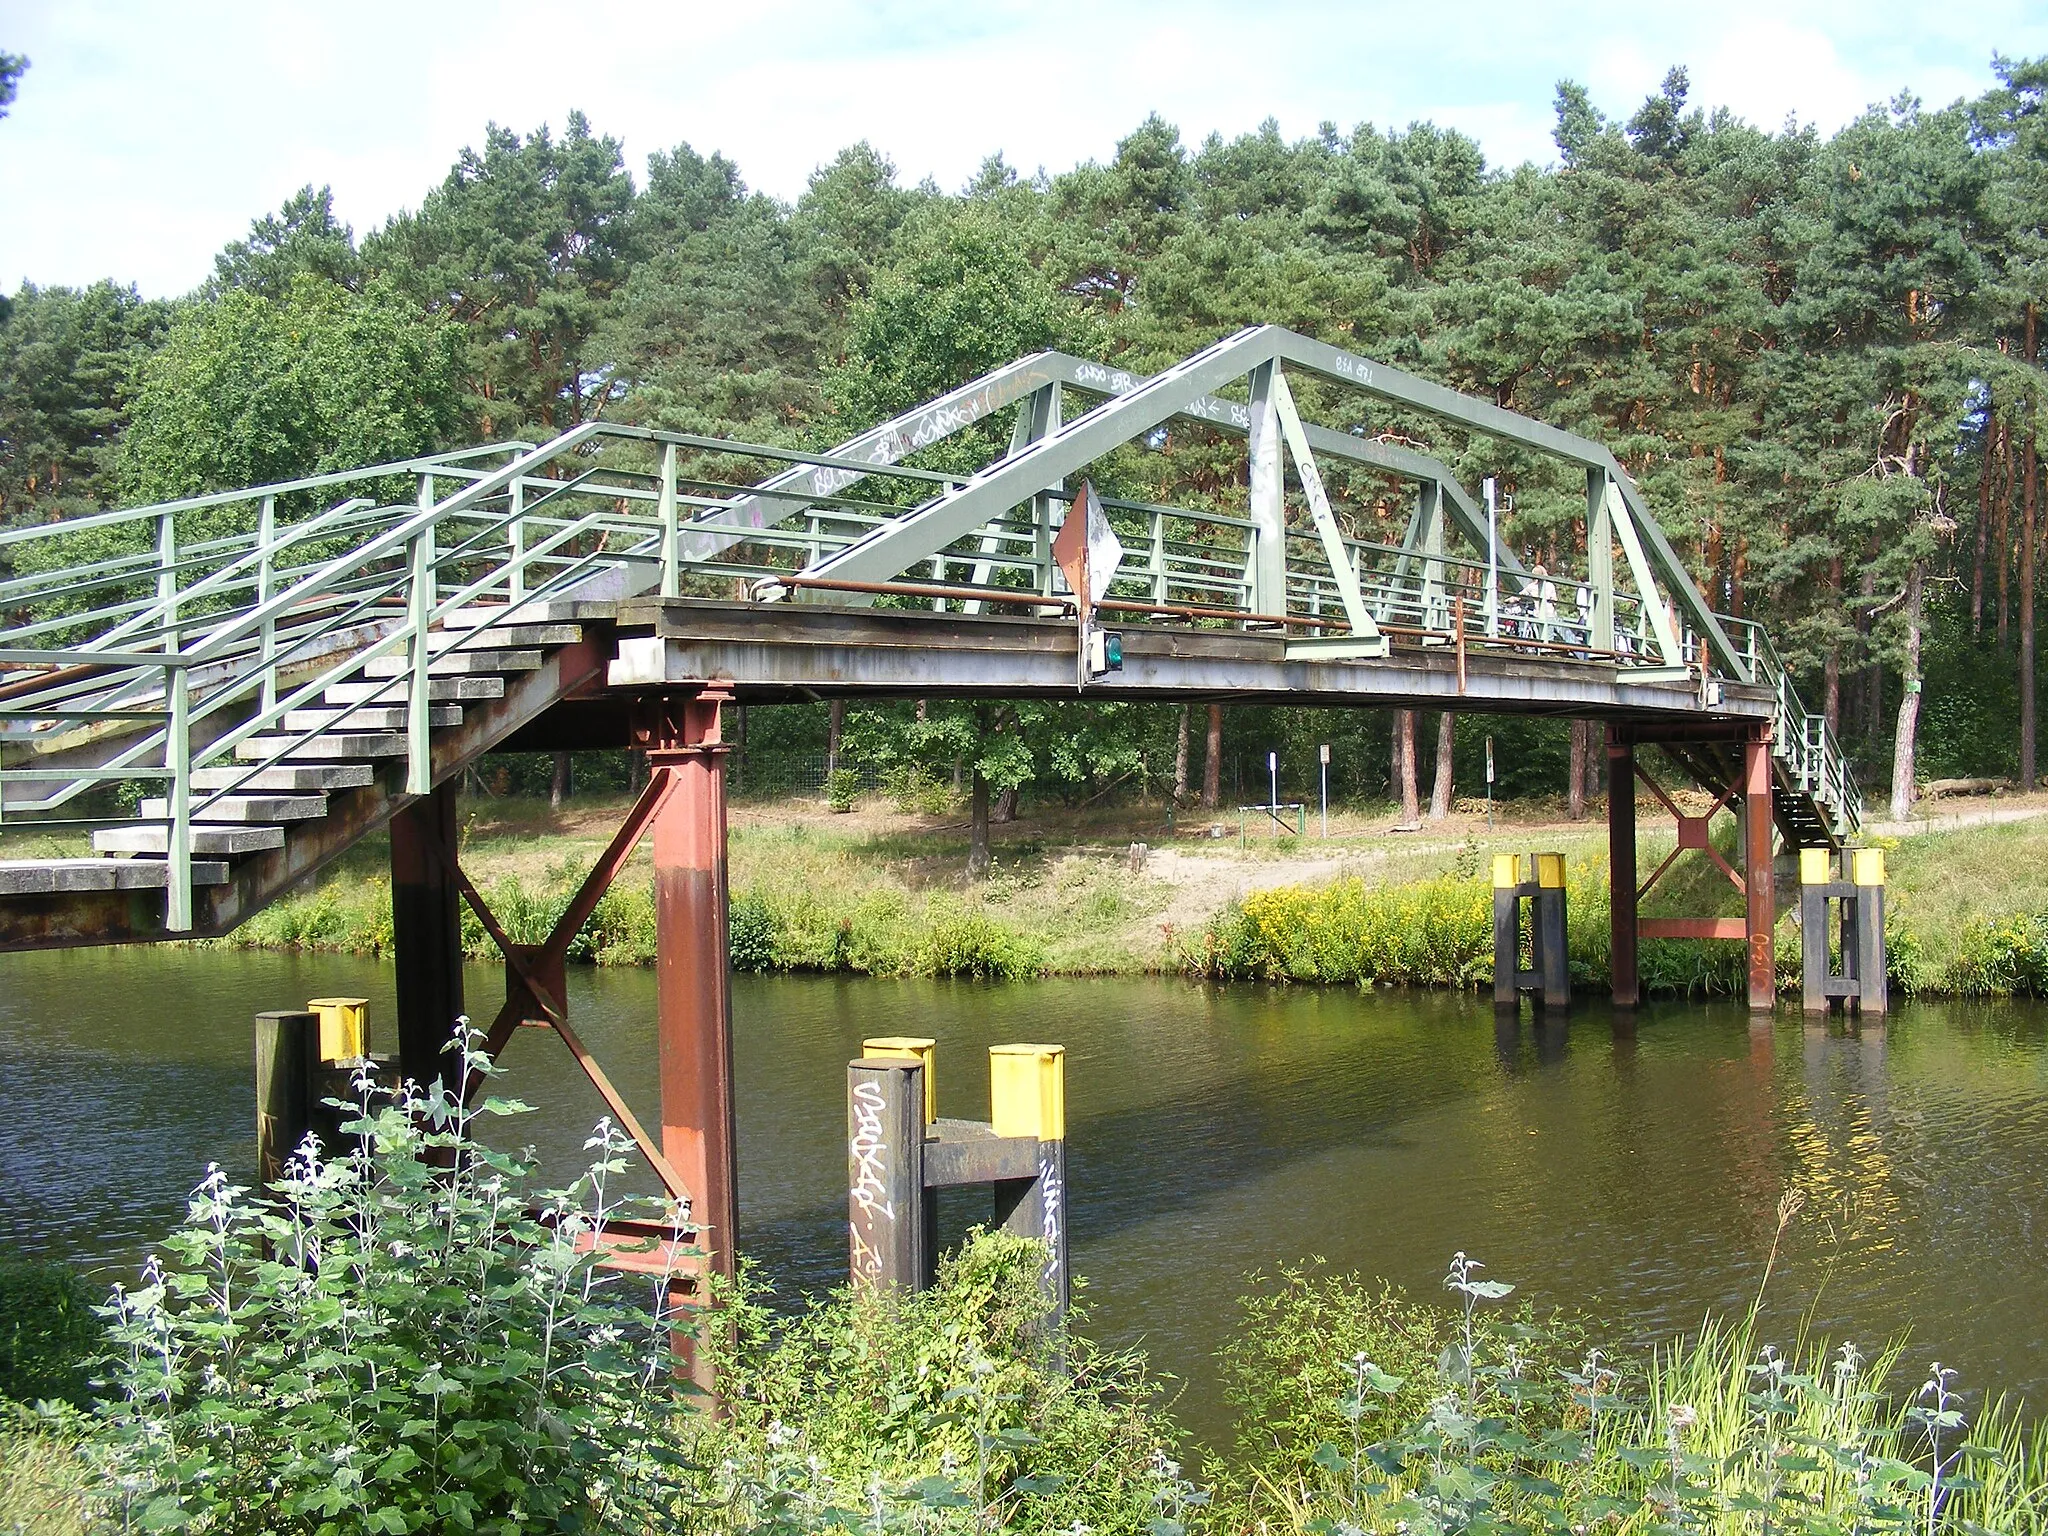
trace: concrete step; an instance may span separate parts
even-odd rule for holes
[[[0,861],[0,897],[57,894],[97,891],[164,888],[168,882],[168,864],[159,859],[74,858],[68,859]],[[195,886],[225,885],[230,877],[228,865],[222,861],[194,859],[190,869]]]
[[[370,763],[283,763],[259,770],[224,765],[195,770],[191,778],[195,789],[209,791],[233,787],[239,793],[332,791],[371,786],[375,782],[376,770]]]
[[[509,617],[508,622],[527,624],[548,624],[573,622],[591,605],[560,599],[527,601],[519,604],[517,613]],[[476,628],[506,613],[503,603],[484,603],[452,611],[441,618],[442,628],[449,630]],[[602,605],[607,611],[611,605]]]
[[[428,691],[429,701],[456,701],[471,702],[492,700],[504,696],[505,686],[502,676],[470,676],[430,677]],[[347,682],[332,685],[324,691],[323,699],[329,705],[347,705],[374,698],[378,705],[398,705],[409,701],[410,683]]]
[[[192,851],[196,854],[233,857],[280,848],[284,845],[284,830],[277,826],[238,826],[205,824],[194,826],[191,833]],[[134,827],[106,829],[93,833],[95,851],[107,854],[167,854],[169,828],[160,826],[138,825]]]
[[[286,758],[325,761],[405,756],[407,749],[406,736],[393,733],[359,733],[340,732],[305,737],[277,736],[258,736],[239,743],[235,750],[237,758],[247,761],[261,761],[281,752]]]
[[[342,708],[314,708],[290,711],[284,716],[283,731],[293,734],[321,730],[340,719],[339,729],[352,732],[403,730],[409,727],[409,710],[404,706],[393,707],[380,704],[356,707],[342,719]],[[463,710],[457,705],[435,705],[429,704],[430,726],[449,727],[461,725]]]
[[[442,655],[429,660],[429,677],[491,674],[535,670],[542,664],[539,650],[483,650]],[[407,675],[410,671],[410,659],[396,655],[371,658],[364,666],[364,676],[368,678],[393,678]]]
[[[326,814],[327,797],[323,792],[310,795],[290,796],[235,794],[225,796],[202,808],[196,795],[193,809],[195,822],[252,824],[318,819]],[[163,798],[146,798],[140,804],[139,815],[149,820],[168,817],[168,801]]]
[[[540,646],[552,647],[576,643],[582,639],[582,628],[573,624],[508,624],[485,630],[446,630],[429,635],[430,650],[443,650],[459,644],[465,649],[503,649]]]

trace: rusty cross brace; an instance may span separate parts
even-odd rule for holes
[[[1728,786],[1708,809],[1698,817],[1685,814],[1641,763],[1634,765],[1635,776],[1645,784],[1676,820],[1678,836],[1676,846],[1636,890],[1638,904],[1681,854],[1689,849],[1701,850],[1722,871],[1738,892],[1747,894],[1747,882],[1712,845],[1708,824],[1718,811],[1731,808],[1742,792],[1743,785],[1740,779]]]
[[[485,1050],[495,1059],[521,1024],[540,1022],[556,1032],[661,1181],[670,1198],[687,1204],[691,1197],[682,1179],[568,1022],[562,978],[567,951],[626,862],[673,787],[673,774],[666,766],[657,766],[636,802],[544,942],[536,947],[513,942],[453,855],[436,840],[428,843],[502,954],[516,984],[487,1035]],[[462,1087],[465,1101],[473,1097],[481,1085],[481,1074],[472,1074]],[[528,999],[545,1017],[531,1021],[525,1005]]]

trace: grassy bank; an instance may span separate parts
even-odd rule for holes
[[[1241,849],[1236,817],[1167,828],[1163,808],[1041,815],[997,830],[995,871],[983,882],[966,879],[967,829],[959,820],[879,811],[835,817],[811,801],[737,807],[731,835],[732,957],[736,969],[1021,979],[1050,974],[1184,973],[1210,979],[1482,987],[1492,974],[1487,870],[1494,851],[1560,850],[1568,857],[1574,981],[1591,989],[1607,981],[1607,869],[1597,806],[1586,823],[1563,823],[1549,806],[1504,806],[1493,832],[1471,815],[1416,835],[1388,836],[1386,814],[1373,807],[1332,816],[1331,839],[1252,835]],[[1888,839],[1891,976],[1903,994],[2048,996],[2048,816]],[[496,798],[464,807],[464,862],[513,939],[535,943],[546,934],[609,836],[623,805],[596,800],[555,816],[535,802]],[[382,839],[366,840],[316,887],[271,905],[222,942],[235,945],[382,955],[391,949],[390,889]],[[651,964],[655,945],[651,872],[644,849],[603,900],[571,954],[595,964]],[[1743,984],[1737,945],[1668,941],[1643,946],[1644,983],[1655,993],[1733,992]],[[1677,862],[1644,908],[1648,914],[1739,913],[1740,897],[1696,854]],[[1788,910],[1778,930],[1781,981],[1796,986],[1800,936]],[[1653,869],[1671,846],[1671,834],[1644,824],[1640,867]],[[480,922],[465,912],[466,947],[479,960],[495,954]]]

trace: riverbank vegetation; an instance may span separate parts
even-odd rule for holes
[[[266,1197],[209,1168],[160,1254],[102,1310],[92,1406],[0,1404],[0,1513],[14,1530],[58,1536],[181,1529],[229,1536],[568,1530],[625,1535],[834,1531],[1129,1536],[1537,1531],[2038,1533],[2048,1529],[2048,1434],[2011,1403],[1967,1389],[1951,1367],[1910,1367],[1900,1349],[1762,1338],[1755,1307],[1643,1352],[1604,1348],[1591,1321],[1512,1305],[1514,1287],[1462,1252],[1451,1259],[1442,1300],[1413,1299],[1313,1265],[1253,1278],[1220,1356],[1236,1429],[1229,1445],[1195,1446],[1174,1421],[1170,1388],[1137,1353],[1105,1351],[1044,1311],[1039,1244],[1006,1234],[971,1233],[926,1294],[775,1299],[750,1275],[719,1297],[719,1324],[697,1336],[722,1409],[671,1372],[674,1314],[649,1310],[662,1287],[598,1267],[585,1239],[601,1218],[634,1212],[682,1234],[679,1214],[617,1197],[626,1141],[600,1123],[589,1170],[555,1190],[479,1134],[529,1107],[495,1098],[467,1111],[438,1095],[380,1100],[365,1086],[352,1121],[364,1144],[331,1159],[308,1148]],[[1800,1204],[1780,1204],[1780,1238]]]
[[[1042,811],[999,830],[988,877],[967,875],[968,840],[959,821],[876,806],[842,817],[801,799],[740,806],[731,835],[731,958],[738,970],[1022,980],[1044,975],[1182,973],[1210,980],[1479,988],[1491,981],[1490,859],[1495,852],[1562,851],[1568,859],[1570,942],[1575,983],[1595,989],[1607,981],[1607,873],[1600,821],[1565,822],[1543,801],[1507,805],[1490,834],[1481,815],[1454,814],[1439,832],[1389,839],[1386,807],[1343,808],[1328,839],[1253,835],[1240,850],[1237,821],[1166,824],[1164,808],[1116,807],[1066,817]],[[2048,996],[2048,815],[1886,839],[1891,980],[1907,996]],[[513,940],[538,943],[559,916],[622,808],[615,797],[596,797],[557,813],[518,797],[466,802],[464,862]],[[346,857],[337,874],[260,912],[220,943],[252,947],[386,955],[393,941],[384,849],[373,839]],[[644,858],[629,865],[570,951],[574,961],[648,965],[655,952],[651,875]],[[1653,993],[1730,993],[1744,984],[1736,945],[1652,940],[1642,947],[1642,980]],[[1674,865],[1645,911],[1739,913],[1739,897],[1695,855]],[[1787,890],[1779,931],[1780,983],[1796,988],[1800,940]],[[465,946],[474,960],[495,957],[483,925],[465,908]],[[1643,868],[1653,868],[1669,847],[1669,831],[1644,823]],[[1991,802],[2023,816],[2031,805]]]

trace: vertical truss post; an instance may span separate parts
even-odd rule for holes
[[[1612,652],[1615,647],[1614,616],[1613,529],[1607,499],[1608,477],[1604,468],[1592,467],[1587,470],[1587,503],[1586,534],[1589,583],[1593,601],[1588,644],[1596,652]]]
[[[408,708],[406,792],[411,795],[426,795],[432,790],[430,687],[430,627],[435,600],[436,539],[431,523],[415,533],[412,543],[409,599],[410,653]],[[420,497],[423,510],[433,505],[433,476],[423,476]]]
[[[1773,864],[1772,770],[1768,731],[1760,728],[1743,741],[1744,801],[1744,879],[1749,1007],[1754,1011],[1768,1011],[1775,1006],[1775,890]]]
[[[663,448],[658,506],[662,541],[660,595],[664,598],[680,597],[680,565],[676,454],[676,444],[668,443]]]
[[[1253,523],[1249,567],[1248,608],[1255,613],[1285,615],[1287,608],[1284,492],[1279,405],[1276,391],[1277,365],[1268,361],[1250,370],[1250,429],[1248,445],[1249,519]]]
[[[1444,551],[1444,494],[1441,482],[1426,480],[1417,487],[1418,540],[1423,554],[1419,622],[1424,629],[1434,627],[1440,620],[1444,607],[1445,567],[1442,558]]]
[[[725,763],[729,748],[722,740],[721,710],[732,694],[708,687],[694,696],[666,696],[651,702],[634,735],[648,742],[650,764],[673,773],[675,783],[653,818],[657,937],[658,1041],[663,1153],[691,1194],[695,1225],[704,1233],[709,1269],[728,1278],[735,1273],[736,1181],[729,973]]]
[[[1060,498],[1042,492],[1034,496],[1032,506],[1034,537],[1033,557],[1036,568],[1039,594],[1050,599],[1054,595],[1054,574],[1057,566],[1051,551],[1053,534],[1052,519],[1054,507]],[[1040,427],[1040,436],[1056,433],[1061,425],[1063,406],[1062,386],[1056,381],[1044,390],[1043,418]],[[1064,491],[1065,481],[1060,480],[1054,488]]]
[[[390,859],[399,1067],[401,1077],[425,1087],[438,1078],[453,1092],[459,1091],[451,1057],[444,1052],[463,1013],[461,894],[454,872],[458,868],[459,842],[456,783],[451,780],[401,808],[390,822]]]
[[[1609,726],[1607,738],[1609,798],[1610,928],[1610,958],[1612,1001],[1618,1007],[1633,1007],[1639,1002],[1635,768],[1634,743]]]
[[[259,548],[256,599],[258,606],[267,604],[271,596],[274,575],[273,544],[275,533],[275,496],[265,495],[260,503],[257,535]],[[265,617],[260,628],[261,661],[263,670],[259,709],[267,714],[276,704],[275,622],[273,617]]]
[[[524,508],[524,490],[522,481],[514,480],[509,489],[508,552],[508,601],[516,604],[526,591],[526,581],[523,559],[525,547]]]

